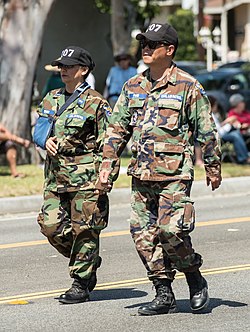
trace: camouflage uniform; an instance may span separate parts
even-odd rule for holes
[[[98,178],[99,166],[101,161],[104,135],[109,115],[111,114],[111,108],[101,95],[92,89],[88,89],[77,98],[58,118],[55,124],[53,135],[57,137],[58,153],[53,157],[48,155],[45,164],[44,203],[38,217],[38,221],[42,232],[56,249],[65,256],[70,258],[69,264],[71,277],[78,277],[82,279],[88,279],[95,270],[98,261],[99,247],[99,232],[106,227],[108,222],[108,196],[95,194],[95,184]],[[46,95],[38,109],[39,116],[53,116],[56,112],[65,102],[64,88],[60,90],[54,90]]]
[[[194,136],[200,144],[203,151],[205,168],[208,175],[220,175],[220,150],[218,144],[215,126],[211,116],[211,111],[208,99],[202,87],[197,80],[177,67],[173,62],[168,75],[156,84],[150,83],[149,70],[132,78],[126,83],[114,109],[110,121],[105,140],[102,169],[111,171],[111,180],[115,173],[114,164],[115,166],[122,150],[130,138],[132,138],[132,157],[128,169],[128,175],[132,175],[132,200],[131,233],[140,257],[146,268],[150,279],[156,277],[174,279],[174,269],[185,272],[191,272],[196,270],[202,265],[202,259],[200,255],[194,252],[189,234],[194,228],[194,211],[193,202],[189,197],[194,174],[193,168],[194,146]]]

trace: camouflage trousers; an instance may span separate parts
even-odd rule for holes
[[[177,269],[182,272],[189,272],[197,270],[202,264],[202,259],[200,254],[194,252],[189,234],[194,228],[195,218],[193,203],[189,196],[191,188],[192,182],[183,180],[158,182],[150,181],[142,181],[133,177],[132,182],[132,200],[131,204],[132,208],[130,226],[130,231],[138,253],[147,270],[149,279],[160,278],[167,278],[173,280]]]
[[[108,222],[109,208],[109,204],[107,195],[101,195],[95,194],[93,190],[86,190],[84,191],[61,193],[46,191],[44,193],[44,202],[41,210],[38,216],[38,222],[41,228],[41,232],[47,237],[51,245],[57,249],[60,253],[69,258],[69,271],[71,277],[79,277],[83,279],[88,279],[95,270],[98,263],[99,249],[99,239],[100,231],[106,227]]]

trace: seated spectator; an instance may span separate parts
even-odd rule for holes
[[[248,155],[248,150],[245,142],[241,133],[239,129],[240,128],[240,124],[235,116],[227,117],[222,123],[220,120],[220,114],[218,110],[217,103],[215,97],[209,96],[210,101],[212,109],[212,115],[216,125],[218,133],[221,139],[226,142],[230,142],[233,144],[238,164],[250,164],[250,158]]]
[[[237,93],[232,95],[229,100],[230,104],[232,108],[230,109],[228,113],[228,117],[232,117],[233,116],[240,124],[240,129],[243,135],[247,134],[247,132],[250,128],[250,114],[249,110],[246,109],[246,106],[243,95]]]
[[[21,145],[27,148],[30,146],[30,141],[26,139],[24,139],[11,133],[1,124],[0,125],[0,154],[5,153],[6,155],[7,160],[9,164],[12,177],[17,178],[21,178],[25,176],[23,173],[19,173],[18,174],[16,165],[17,153],[16,143]]]
[[[107,76],[105,89],[103,94],[106,99],[108,99],[110,106],[113,108],[121,92],[123,86],[126,81],[133,76],[137,74],[137,69],[129,64],[131,59],[130,54],[126,54],[122,53],[123,54],[115,55],[114,59],[118,65],[111,67]]]

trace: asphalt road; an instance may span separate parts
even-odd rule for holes
[[[46,241],[39,231],[34,213],[0,216],[0,278],[1,282],[0,301],[0,331],[45,331],[73,331],[103,331],[146,332],[155,330],[159,332],[176,331],[187,332],[210,331],[250,331],[250,272],[250,243],[249,239],[250,225],[249,194],[221,195],[195,199],[197,226],[192,236],[195,250],[203,255],[204,261],[202,271],[209,283],[210,305],[204,314],[192,314],[189,308],[189,292],[182,274],[178,274],[173,286],[177,301],[179,312],[175,314],[146,317],[136,315],[138,308],[142,303],[150,302],[154,296],[151,283],[147,280],[145,271],[138,257],[128,231],[130,204],[111,205],[111,215],[109,227],[102,233],[101,244],[102,267],[98,271],[98,284],[91,296],[90,302],[74,305],[61,305],[54,298],[72,284],[67,269],[67,259],[59,255]]]

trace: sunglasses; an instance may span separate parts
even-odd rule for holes
[[[165,42],[161,41],[153,41],[144,39],[140,41],[140,44],[142,48],[144,48],[148,46],[149,49],[155,49],[161,46],[168,45],[170,45]]]
[[[66,69],[67,70],[75,67],[77,65],[67,65],[59,64],[58,67],[60,69]]]

